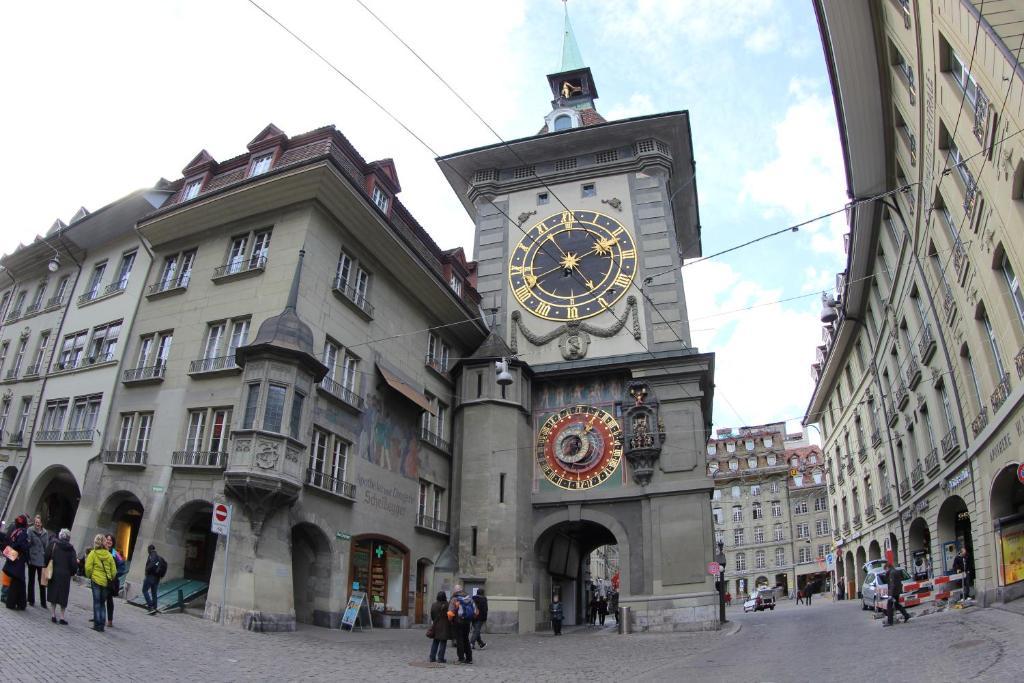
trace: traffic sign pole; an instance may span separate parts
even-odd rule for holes
[[[222,605],[220,611],[220,623],[224,625],[226,618],[230,540],[230,530],[232,518],[232,507],[223,503],[215,503],[211,523],[212,531],[225,536],[224,564],[222,590]]]

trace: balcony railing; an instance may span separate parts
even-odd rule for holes
[[[986,406],[982,405],[979,409],[977,416],[972,420],[971,425],[972,434],[976,436],[987,426],[989,421],[988,410]]]
[[[882,440],[881,433],[880,429],[876,429],[871,432],[870,437],[872,446],[876,447],[880,444]]]
[[[828,489],[830,494],[835,495],[836,491],[836,489],[835,484],[830,482],[829,485]]]
[[[350,389],[328,377],[324,377],[318,386],[325,392],[331,396],[361,411],[364,405],[363,398]]]
[[[902,498],[906,498],[910,493],[910,484],[908,480],[904,478],[900,481],[899,486],[899,490]]]
[[[448,363],[447,359],[442,360],[433,355],[428,353],[425,357],[425,365],[440,374],[447,376],[448,372]]]
[[[133,368],[124,371],[122,377],[122,382],[127,383],[159,382],[164,380],[166,368],[166,364],[159,364],[157,365]]]
[[[954,269],[957,275],[958,279],[962,277],[968,262],[968,258],[966,250],[961,242],[958,238],[953,245],[953,261]]]
[[[899,418],[899,413],[897,412],[895,403],[891,401],[885,402],[886,414],[886,422],[888,426],[893,427],[897,422]]]
[[[446,453],[450,453],[450,445],[448,441],[444,439],[439,435],[425,428],[421,428],[420,433],[420,439],[434,447]]]
[[[987,96],[979,86],[976,86],[975,102],[973,107],[974,121],[972,127],[972,132],[980,144],[985,145],[988,120],[989,100]]]
[[[913,69],[909,64],[902,60],[897,66],[897,67],[903,76],[908,90],[909,101],[911,105],[915,104],[916,97],[915,88],[915,79]]]
[[[335,477],[323,472],[311,468],[307,468],[305,482],[308,486],[340,496],[350,500],[355,500],[355,484],[345,481],[341,478]]]
[[[845,478],[842,470],[840,469],[838,472],[837,476],[838,484],[842,487],[845,483]]]
[[[195,375],[209,373],[233,371],[241,369],[236,364],[234,355],[224,356],[197,359],[190,362],[189,374]]]
[[[846,470],[847,474],[851,477],[851,479],[855,478],[856,472],[854,463],[851,459],[846,466]]]
[[[62,432],[59,430],[42,430],[35,433],[35,442],[58,442],[62,440]]]
[[[40,362],[36,362],[28,366],[25,372],[25,378],[37,376],[40,374]]]
[[[886,491],[887,492],[882,493],[879,500],[880,509],[883,511],[892,507],[892,497],[890,492]]]
[[[415,526],[444,534],[449,534],[449,524],[446,522],[424,514],[417,514]]]
[[[944,457],[948,459],[954,456],[959,451],[959,442],[956,427],[952,427],[948,433],[941,439],[941,446]]]
[[[914,488],[919,488],[924,482],[924,473],[921,464],[917,462],[911,470],[911,480]]]
[[[191,274],[190,272],[177,277],[167,278],[157,281],[149,286],[147,292],[147,296],[155,296],[163,293],[186,289],[189,283]]]
[[[1010,394],[1010,382],[1008,373],[1004,373],[990,398],[990,402],[992,407],[993,415],[997,413]]]
[[[924,466],[926,471],[929,475],[934,473],[939,467],[939,460],[937,448],[932,448],[925,457]]]
[[[116,466],[118,465],[144,467],[147,461],[147,452],[136,450],[105,450],[102,455],[102,461],[104,464]]]
[[[868,504],[865,509],[865,519],[868,521],[873,521],[876,517],[876,509],[874,504]]]
[[[849,535],[851,530],[851,527],[849,522],[844,522],[842,529],[843,531],[843,535]]]
[[[853,528],[859,529],[863,524],[861,515],[859,513],[854,515],[853,520]]]
[[[1018,379],[1024,379],[1024,347],[1015,355],[1015,364],[1018,376]]]
[[[868,451],[866,447],[862,446],[858,450],[858,461],[862,463],[866,461],[868,456]]]
[[[249,273],[261,272],[265,269],[267,262],[267,256],[259,256],[240,260],[234,260],[216,268],[213,277],[214,280]]]
[[[936,349],[936,343],[929,323],[925,323],[921,331],[921,335],[918,344],[918,346],[921,362],[926,364],[930,360]]]
[[[62,307],[64,303],[64,295],[58,295],[48,299],[45,305],[45,309],[50,309]]]
[[[62,433],[61,441],[69,442],[73,441],[78,442],[92,442],[95,434],[95,428],[86,429],[68,430]]]
[[[369,317],[373,316],[373,307],[368,300],[365,291],[358,290],[354,282],[348,282],[340,278],[335,278],[332,290],[336,295],[350,302],[360,311]]]
[[[12,381],[17,379],[19,368],[15,367],[7,371],[4,376],[6,381]]]
[[[22,313],[21,309],[13,309],[8,312],[5,321],[9,322],[17,319],[21,317]]]
[[[24,436],[22,431],[15,432],[11,432],[8,439],[7,444],[10,446],[19,447],[23,445],[24,441]]]
[[[109,296],[123,291],[127,288],[128,280],[124,279],[125,280],[116,281],[108,285],[104,288],[102,296]]]
[[[906,382],[909,389],[912,390],[919,384],[922,376],[920,365],[917,360],[911,353],[909,356],[907,366],[905,370]]]
[[[171,463],[172,467],[203,469],[223,469],[226,467],[228,456],[227,452],[221,451],[201,451],[184,450],[172,452]]]
[[[904,409],[909,402],[909,392],[903,382],[900,380],[895,389],[895,401],[897,409]]]
[[[25,310],[25,315],[27,316],[35,313],[39,311],[41,306],[41,302],[39,303],[33,303],[27,306]]]

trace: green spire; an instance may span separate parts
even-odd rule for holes
[[[561,65],[558,73],[584,68],[584,64],[580,52],[572,27],[568,14],[566,0],[562,0],[565,4],[565,13]]]

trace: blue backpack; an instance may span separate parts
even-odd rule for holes
[[[478,615],[478,610],[471,596],[462,595],[457,598],[458,604],[458,612],[457,616],[460,621],[467,622],[473,621]]]

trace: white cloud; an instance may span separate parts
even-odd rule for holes
[[[756,53],[765,53],[770,52],[778,47],[780,40],[780,36],[777,28],[773,25],[757,26],[744,42],[745,47]]]
[[[741,421],[752,424],[802,416],[813,387],[810,375],[809,349],[813,349],[820,335],[816,300],[812,298],[798,308],[769,303],[782,297],[783,291],[751,280],[722,261],[705,261],[684,268],[694,346],[716,353],[716,374],[715,425],[720,426],[740,426]],[[729,313],[722,312],[758,304],[769,304],[748,310]]]
[[[656,111],[651,99],[649,95],[644,94],[632,93],[627,104],[616,104],[604,114],[605,118],[610,121],[614,121],[650,113]]]

